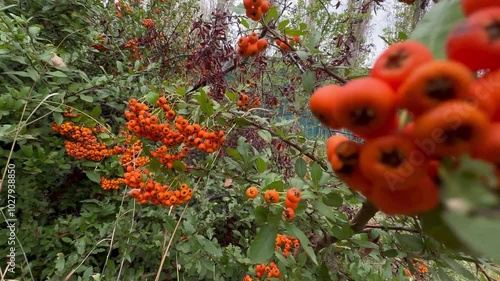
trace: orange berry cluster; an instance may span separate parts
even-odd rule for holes
[[[280,270],[274,262],[270,262],[268,266],[264,264],[258,264],[255,269],[257,278],[278,278],[282,279],[283,277],[281,274]]]
[[[198,124],[190,124],[188,120],[181,116],[175,117],[176,113],[168,104],[165,97],[160,97],[157,102],[158,106],[165,111],[165,119],[172,120],[175,118],[173,126],[167,123],[162,123],[158,117],[149,112],[149,107],[143,103],[139,103],[136,99],[129,99],[129,110],[125,111],[125,116],[128,121],[126,124],[127,128],[134,133],[138,137],[142,136],[151,141],[155,142],[159,141],[163,144],[150,154],[154,157],[159,157],[161,164],[170,169],[173,169],[173,162],[177,160],[182,160],[187,154],[190,148],[195,148],[203,152],[211,153],[218,149],[227,139],[223,131],[210,132],[204,129]],[[179,153],[168,153],[168,149],[180,146],[183,143],[184,145]]]
[[[126,49],[130,49],[131,51],[132,56],[135,60],[139,60],[142,59],[142,56],[138,48],[138,41],[137,37],[126,42],[125,47]]]
[[[427,266],[424,264],[422,260],[417,259],[413,259],[413,267],[416,268],[419,274],[422,275],[426,274],[429,271]],[[405,268],[405,274],[409,277],[414,278],[417,277],[413,274],[411,272],[408,268]]]
[[[116,189],[115,190],[119,188],[121,184],[122,184],[126,181],[122,178],[112,179],[108,179],[103,176],[102,176],[100,180],[101,187],[105,190],[114,189]]]
[[[271,7],[271,5],[269,1],[257,0],[244,0],[243,4],[245,8],[247,17],[255,21],[259,21],[262,18],[263,14],[267,13]]]
[[[276,39],[275,42],[279,47],[282,51],[289,51],[290,49],[290,45],[297,44],[299,43],[299,37],[297,36],[293,36],[293,40],[291,39],[288,40],[288,44],[286,44],[286,39],[282,38],[280,39]]]
[[[147,28],[150,29],[154,27],[154,22],[153,20],[148,18],[149,19],[143,19],[142,21],[142,25]]]
[[[121,148],[117,146],[109,149],[104,143],[100,142],[94,134],[96,132],[105,132],[104,128],[91,128],[76,126],[73,123],[69,122],[64,123],[59,126],[54,122],[52,125],[52,130],[70,139],[65,141],[65,146],[67,154],[77,159],[87,159],[93,161],[100,161],[104,158],[121,152]]]
[[[246,110],[260,106],[261,102],[260,98],[258,97],[257,97],[250,99],[247,94],[243,93],[240,97],[237,103],[237,106],[241,108],[242,110]]]
[[[139,156],[143,149],[143,143],[139,140],[137,140],[130,146],[132,140],[132,136],[128,135],[125,141],[129,146],[123,150],[122,148],[122,155],[120,161],[122,165],[126,170],[130,167],[134,168],[139,167],[146,165],[150,161],[149,157],[145,156]]]
[[[155,205],[172,206],[180,205],[189,201],[194,191],[185,183],[181,184],[180,189],[172,190],[167,184],[162,184],[149,178],[144,182],[139,182],[138,188],[132,189],[129,193],[130,196],[136,199],[139,203],[144,204],[150,202]],[[136,172],[140,173],[140,170]],[[129,172],[131,173],[135,171]]]
[[[292,236],[282,235],[284,234],[278,234],[276,238],[275,250],[280,250],[280,248],[283,252],[283,255],[285,258],[292,253],[292,250],[300,248],[300,241],[296,238]]]
[[[310,110],[324,124],[333,129],[346,128],[367,141],[363,144],[353,142],[342,136],[332,136],[327,143],[327,156],[333,170],[351,189],[359,191],[375,204],[380,210],[390,215],[412,215],[434,209],[439,202],[437,168],[443,157],[458,157],[466,152],[476,158],[491,162],[497,169],[497,176],[500,175],[500,109],[497,104],[500,99],[500,70],[494,70],[480,78],[474,78],[474,72],[458,61],[436,60],[426,46],[416,41],[406,41],[392,45],[377,59],[369,76],[350,81],[343,86],[329,85],[317,89],[310,99]],[[398,109],[406,110],[412,121],[404,128],[399,127]]]
[[[264,51],[267,49],[268,44],[267,40],[263,38],[259,39],[259,37],[257,33],[253,32],[248,36],[241,37],[238,41],[238,45],[237,52],[241,57],[246,57],[255,56]]]
[[[285,209],[282,214],[286,221],[292,221],[295,216],[295,210],[298,206],[302,198],[300,190],[296,188],[290,188],[286,193],[285,205]],[[280,200],[280,193],[273,189],[269,189],[264,193],[264,197],[266,202],[272,204],[278,203]],[[247,197],[249,191],[247,188]]]

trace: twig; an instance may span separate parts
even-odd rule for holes
[[[367,225],[363,228],[370,229],[378,229],[389,230],[400,231],[404,231],[416,233],[420,233],[421,232],[417,229],[410,228],[404,227],[389,226],[373,225]]]
[[[327,166],[315,156],[310,153],[306,152],[298,145],[294,143],[280,137],[278,133],[277,134],[274,130],[267,128],[266,128],[255,122],[247,119],[245,118],[246,122],[247,121],[253,126],[260,129],[268,131],[271,135],[279,138],[290,146],[294,148],[302,154],[308,157],[320,165],[322,169],[326,171],[328,170]]]
[[[350,222],[350,226],[354,233],[358,233],[362,232],[369,220],[374,217],[378,210],[370,201],[366,201],[358,211],[355,216]],[[314,247],[316,252],[333,244],[339,241],[339,239],[328,234],[327,235],[314,237],[311,242]]]

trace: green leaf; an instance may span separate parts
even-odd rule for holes
[[[453,281],[453,280],[442,268],[438,268],[438,274],[439,278],[443,281]]]
[[[256,236],[252,242],[248,251],[248,256],[252,261],[254,263],[267,263],[272,257],[274,253],[275,249],[275,240],[278,233],[278,226],[266,224],[260,228]]]
[[[255,165],[258,172],[261,173],[265,172],[267,168],[267,163],[260,157],[255,160]]]
[[[311,174],[311,179],[312,179],[314,183],[318,183],[321,178],[323,174],[323,171],[321,167],[315,161],[311,166],[310,172]]]
[[[86,170],[85,173],[90,180],[97,183],[100,183],[100,175],[96,172],[92,170]]]
[[[351,242],[363,248],[366,248],[375,249],[379,247],[378,245],[372,242],[363,240],[355,239],[351,239]]]
[[[175,160],[173,163],[173,166],[175,170],[182,173],[183,172],[187,169],[186,168],[183,162],[179,160]]]
[[[327,195],[323,197],[323,201],[325,204],[326,205],[332,207],[338,207],[342,206],[343,202],[343,198],[338,194],[334,192],[332,192]]]
[[[60,71],[50,71],[45,74],[47,74],[55,77],[64,78],[68,77],[64,72]]]
[[[199,238],[198,241],[202,247],[206,252],[212,255],[217,257],[221,257],[222,255],[222,250],[216,246],[214,242],[210,240],[209,240],[204,237],[200,235],[195,236]]]
[[[41,29],[40,27],[36,26],[31,26],[30,28],[29,26],[28,32],[30,36],[34,38],[35,37],[40,33]]]
[[[281,192],[282,190],[283,192],[284,183],[281,181],[276,181],[269,184],[263,188],[263,191],[268,190],[274,189]]]
[[[33,155],[33,149],[32,145],[28,145],[28,144],[26,145],[22,145],[21,147],[21,151],[24,156],[28,157],[32,157]]]
[[[260,137],[265,141],[269,143],[271,143],[272,139],[272,136],[270,132],[266,130],[260,130],[257,132]]]
[[[419,41],[426,45],[431,51],[436,59],[445,59],[446,57],[445,48],[448,35],[452,28],[458,24],[464,17],[460,4],[460,1],[454,0],[441,0],[428,12],[418,24],[412,33],[410,39]]]
[[[302,83],[303,87],[306,92],[312,92],[312,91],[314,88],[316,82],[316,78],[315,73],[311,71],[307,71],[302,74]]]
[[[61,113],[57,112],[53,112],[52,115],[53,118],[57,125],[61,125],[63,123],[64,119]]]
[[[445,222],[459,239],[464,244],[473,251],[481,254],[493,259],[498,262],[500,262],[500,243],[498,243],[498,239],[500,231],[500,221],[496,218],[479,217],[469,216],[450,211],[443,213],[443,219]]]
[[[249,27],[250,29],[250,27],[247,20],[244,18],[240,18],[240,22],[244,27],[248,29]]]
[[[382,253],[383,257],[392,258],[396,257],[400,254],[399,253],[396,249],[391,249],[389,250],[383,251]]]
[[[462,265],[456,261],[448,258],[446,257],[441,257],[444,262],[452,269],[457,273],[460,274],[469,280],[475,280],[475,276]]]
[[[146,101],[151,104],[154,105],[155,105],[159,98],[159,94],[154,92],[152,92],[148,93],[145,97]]]
[[[317,259],[315,253],[313,249],[310,245],[310,242],[306,235],[305,235],[303,231],[298,228],[293,224],[286,224],[287,231],[293,236],[299,239],[301,246],[314,263],[314,264],[318,265]]]
[[[201,91],[199,95],[196,98],[196,99],[200,105],[201,110],[209,116],[211,116],[214,112],[214,111],[211,100],[210,99],[207,94],[203,91]]]
[[[94,101],[93,97],[82,94],[79,95],[79,96],[81,100],[91,103]]]
[[[65,266],[65,260],[64,255],[61,254],[61,255],[57,257],[55,267],[57,271],[63,271]]]
[[[298,176],[302,178],[304,178],[307,172],[307,164],[305,160],[303,159],[304,158],[298,157],[295,163],[295,171]]]
[[[424,245],[421,238],[418,236],[408,234],[404,234],[396,233],[395,236],[397,240],[398,240],[402,247],[404,247],[409,250],[415,252],[419,252],[423,250]]]
[[[309,58],[309,53],[304,51],[298,51],[296,52],[300,59],[303,60],[307,60],[308,56]]]
[[[334,221],[336,221],[336,217],[334,215],[333,209],[330,207],[319,201],[315,201],[313,203],[312,202],[313,208],[326,217]]]

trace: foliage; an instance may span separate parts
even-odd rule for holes
[[[498,219],[473,217],[444,208],[418,217],[389,217],[380,213],[359,225],[359,210],[365,208],[364,198],[348,189],[335,175],[325,159],[325,137],[310,136],[300,125],[300,117],[311,116],[306,107],[312,89],[328,83],[344,84],[347,77],[366,74],[366,69],[345,66],[347,44],[337,45],[330,39],[342,37],[363,13],[356,8],[348,13],[330,12],[336,1],[317,1],[306,9],[302,2],[292,7],[276,2],[260,24],[240,15],[242,5],[238,2],[232,11],[215,10],[211,14],[199,15],[198,1],[121,1],[117,3],[87,0],[61,1],[42,0],[28,1],[5,0],[0,7],[0,166],[15,165],[15,267],[4,277],[35,280],[237,280],[256,273],[256,265],[274,262],[285,280],[410,280],[409,274],[418,280],[467,280],[500,273],[494,265],[499,253],[494,233],[498,232]],[[123,133],[129,120],[124,114],[132,97],[144,103],[162,120],[167,119],[156,103],[164,96],[176,114],[211,131],[224,131],[227,140],[213,152],[191,148],[184,160],[165,167],[153,153],[161,142],[139,137],[144,147],[138,156],[149,157],[150,162],[140,167],[145,177],[176,188],[186,182],[193,190],[192,200],[177,206],[142,204],[130,197],[131,188],[123,183],[118,189],[103,190],[101,176],[110,179],[124,178],[128,168],[120,160],[119,148],[130,148]],[[64,147],[66,139],[51,129],[67,122],[83,127],[100,129],[95,135],[98,142],[117,149],[117,153],[96,161],[71,158]],[[451,24],[442,25],[442,21],[459,20],[458,1],[441,2],[423,21],[412,36],[427,44],[434,52],[441,52],[444,39],[431,34],[424,35],[423,28],[448,31]],[[454,193],[443,195],[443,203],[449,197],[475,198],[476,194],[467,192],[467,186],[478,185],[476,174],[484,175],[484,169],[475,168],[479,164],[470,160],[460,169],[441,167],[447,185],[453,186]],[[243,59],[235,54],[237,38],[247,35],[255,31],[270,42],[267,51],[255,58]],[[290,223],[283,219],[284,201],[272,204],[265,201],[265,190],[275,190],[283,196],[290,187],[299,188],[303,196]],[[9,216],[7,179],[0,189],[2,224],[0,239],[7,242],[10,233],[6,223]],[[277,233],[297,238],[300,246],[288,255],[275,247]],[[300,43],[292,43],[292,51],[286,53],[275,46],[274,39],[299,35]],[[262,101],[261,106],[244,110],[236,105],[243,93]],[[475,209],[498,207],[497,197],[485,194],[482,200],[474,200]],[[249,186],[256,186],[260,194],[254,199],[246,198],[245,191]],[[8,245],[3,244],[1,254],[9,252]],[[359,56],[367,53],[362,43]],[[328,2],[326,10],[318,2]]]

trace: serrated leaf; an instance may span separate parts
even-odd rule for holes
[[[301,246],[305,251],[307,254],[316,265],[318,265],[317,259],[315,253],[313,249],[310,245],[310,242],[306,235],[298,228],[293,224],[287,224],[286,227],[289,234],[299,239]]]
[[[252,260],[253,263],[266,263],[271,260],[275,250],[275,239],[278,233],[278,226],[266,224],[260,228],[255,238],[251,243],[248,253],[248,257]]]
[[[265,141],[269,143],[271,143],[272,139],[272,136],[270,132],[266,130],[260,130],[257,132],[260,137]]]
[[[299,157],[295,162],[295,171],[297,175],[301,178],[304,178],[307,172],[307,164],[305,160],[303,158]]]
[[[442,0],[437,3],[434,6],[423,18],[418,24],[410,36],[410,39],[419,41],[426,45],[431,51],[436,59],[446,59],[446,41],[449,33],[453,27],[457,25],[464,17],[460,4],[460,1],[452,0]]]

